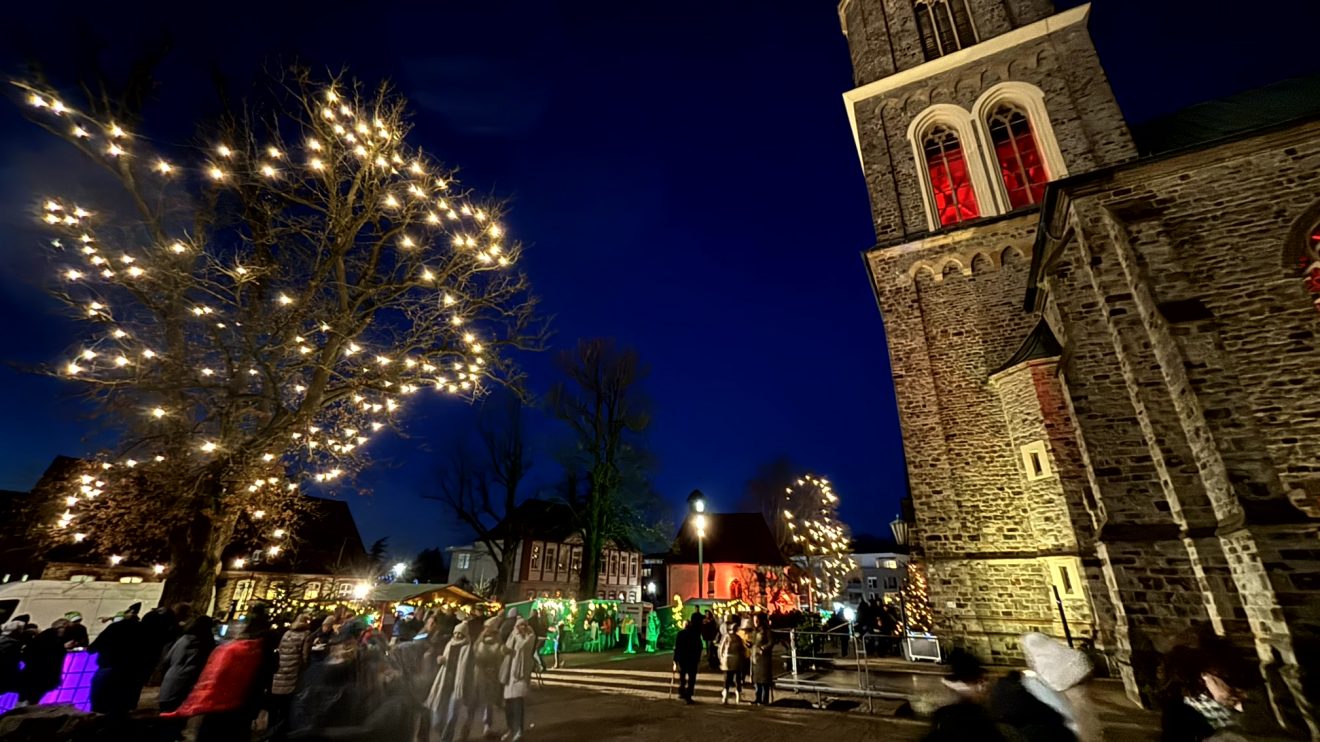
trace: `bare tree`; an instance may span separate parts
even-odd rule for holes
[[[494,395],[483,405],[478,429],[481,442],[481,453],[475,453],[461,440],[452,451],[450,464],[440,473],[438,495],[427,496],[440,500],[457,519],[472,531],[477,540],[484,545],[497,566],[492,595],[501,597],[515,571],[518,546],[522,541],[527,525],[517,520],[518,507],[523,494],[521,486],[533,463],[525,441],[523,404],[515,395]]]
[[[793,541],[782,512],[787,508],[797,516],[806,516],[812,506],[801,497],[791,498],[791,489],[799,477],[798,468],[786,455],[780,455],[758,467],[753,477],[747,481],[740,506],[745,509],[762,513],[774,536],[781,552],[787,555],[794,554]]]
[[[372,437],[396,423],[407,398],[426,387],[473,400],[495,385],[518,382],[519,375],[503,350],[539,347],[541,333],[526,277],[514,268],[523,250],[505,236],[498,207],[479,204],[444,168],[405,141],[410,129],[405,102],[386,86],[370,89],[342,76],[320,82],[301,69],[273,77],[268,92],[199,134],[205,148],[172,157],[136,128],[137,98],[89,91],[78,105],[41,82],[19,81],[35,123],[82,153],[123,195],[95,205],[54,197],[40,200],[60,281],[53,293],[87,326],[87,336],[53,372],[80,385],[122,444],[69,481],[68,506],[51,524],[54,533],[122,559],[144,559],[161,542],[168,557],[164,602],[208,603],[223,549],[245,523],[279,555],[307,482],[327,486],[358,471]]]
[[[635,350],[617,348],[612,340],[581,340],[574,351],[562,353],[559,366],[567,379],[554,385],[548,398],[550,411],[572,429],[574,446],[566,463],[568,485],[564,498],[571,508],[583,539],[583,558],[579,587],[581,597],[595,594],[602,548],[612,538],[627,537],[630,507],[626,499],[626,471],[642,457],[638,439],[651,420],[639,386],[647,374]]]

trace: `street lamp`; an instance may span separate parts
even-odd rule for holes
[[[705,495],[699,490],[695,490],[689,495],[688,502],[697,536],[698,546],[698,599],[703,599],[705,578],[704,567],[704,542],[705,530],[707,522],[705,514],[706,506]]]
[[[393,566],[392,571],[396,580],[401,578],[406,571],[408,566],[405,562],[398,562]]]

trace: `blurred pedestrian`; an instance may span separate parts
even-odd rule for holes
[[[38,704],[43,696],[59,687],[62,681],[64,664],[67,650],[64,645],[64,632],[69,622],[66,618],[55,619],[51,626],[25,645],[22,653],[24,666],[18,678],[19,706]]]
[[[453,742],[464,713],[474,700],[474,676],[468,622],[457,624],[450,639],[437,659],[440,668],[427,699],[427,704],[431,711],[433,729],[441,729],[441,742]]]
[[[502,705],[502,687],[500,675],[506,654],[506,647],[499,642],[500,628],[500,621],[492,618],[485,625],[473,649],[475,679],[474,684],[475,700],[471,708],[473,718],[481,718],[483,725],[483,735],[489,737],[493,732],[494,722],[497,711]]]
[[[16,691],[18,687],[19,669],[23,647],[22,634],[25,627],[25,623],[18,621],[9,621],[0,626],[0,694]]]
[[[718,671],[720,667],[718,655],[718,642],[720,635],[720,628],[713,614],[713,610],[709,610],[703,615],[699,609],[693,614],[701,617],[700,629],[701,637],[705,643],[709,668],[714,671]]]
[[[750,648],[751,669],[752,680],[755,686],[755,695],[754,704],[767,705],[771,702],[771,694],[775,672],[773,650],[774,640],[768,617],[765,613],[756,613],[755,618],[756,627],[753,633]]]
[[[686,627],[677,632],[673,656],[674,668],[677,672],[679,680],[678,697],[688,704],[696,703],[694,699],[696,679],[703,650],[702,632],[704,619],[698,611],[690,617]]]
[[[86,648],[89,643],[89,634],[83,623],[83,617],[79,611],[70,611],[63,617],[70,622],[64,632],[65,645],[67,649]]]
[[[311,616],[301,612],[280,640],[277,649],[277,665],[273,675],[267,707],[268,715],[268,739],[278,740],[286,737],[290,707],[301,677],[310,660],[311,634]]]
[[[525,700],[530,693],[534,663],[536,638],[529,623],[524,619],[518,618],[506,646],[510,659],[508,673],[503,692],[505,704],[507,731],[503,738],[509,742],[518,742],[523,737],[525,721]]]
[[[738,630],[738,616],[731,614],[723,625],[723,631],[719,646],[720,669],[724,671],[724,685],[722,693],[722,703],[727,704],[731,695],[735,704],[740,703],[743,684],[742,666],[747,657],[747,648]]]
[[[948,661],[950,672],[941,682],[957,694],[957,701],[936,710],[931,719],[931,728],[925,738],[926,742],[1006,742],[984,704],[987,690],[985,671],[977,657],[958,647],[949,654]]]
[[[162,712],[173,712],[184,702],[194,686],[215,647],[214,622],[211,617],[203,614],[191,620],[182,635],[174,642],[166,653],[164,673],[159,694],[159,707]],[[159,721],[161,742],[175,742],[182,736],[186,720],[163,718]]]
[[[141,666],[152,661],[145,654],[144,640],[138,615],[141,609],[141,603],[134,603],[105,627],[87,650],[97,655],[97,670],[92,680],[91,695],[92,712],[115,716],[126,715],[136,708],[144,680]]]
[[[197,733],[196,742],[229,742],[248,739],[252,722],[260,706],[262,688],[260,678],[267,648],[267,635],[272,624],[266,603],[256,603],[249,608],[238,639],[224,644],[211,653],[196,684],[178,709],[162,714],[162,718],[181,718],[202,717]]]

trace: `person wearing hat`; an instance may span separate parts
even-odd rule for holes
[[[70,611],[63,617],[70,622],[65,628],[64,636],[66,649],[85,648],[89,643],[88,631],[82,622],[83,618],[80,612]]]
[[[141,603],[134,603],[101,632],[89,646],[88,651],[97,655],[97,670],[92,680],[91,695],[91,706],[94,713],[122,716],[126,715],[134,709],[141,692],[141,667],[144,662],[141,629],[138,615],[141,609]]]

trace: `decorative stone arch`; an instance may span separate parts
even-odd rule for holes
[[[937,276],[942,280],[949,272],[951,268],[955,270],[962,275],[970,275],[971,271],[969,266],[963,257],[958,255],[950,255],[941,259]]]
[[[989,253],[978,251],[972,254],[968,262],[969,268],[972,275],[988,273],[994,272],[998,267],[996,261]]]
[[[937,282],[942,279],[942,275],[936,272],[935,268],[929,263],[925,261],[918,261],[911,266],[908,271],[908,277],[914,282],[919,281],[923,275],[931,281]]]
[[[1007,246],[998,254],[998,263],[1001,267],[1005,265],[1015,265],[1025,262],[1026,257],[1016,246]]]
[[[941,125],[950,127],[958,136],[980,215],[984,216],[999,213],[994,196],[982,149],[982,140],[968,112],[959,106],[948,104],[936,104],[928,107],[913,117],[907,129],[907,136],[915,162],[928,228],[932,231],[940,228],[934,193],[927,172],[923,143],[923,139],[932,128]]]
[[[1054,133],[1042,91],[1032,84],[1020,81],[1005,81],[990,87],[981,94],[973,105],[971,112],[980,150],[985,153],[984,166],[987,172],[996,174],[988,179],[996,213],[1004,213],[1010,210],[1008,193],[1002,178],[998,176],[999,168],[994,158],[988,118],[1001,103],[1012,103],[1022,108],[1028,119],[1049,180],[1058,180],[1067,176],[1067,167]]]

